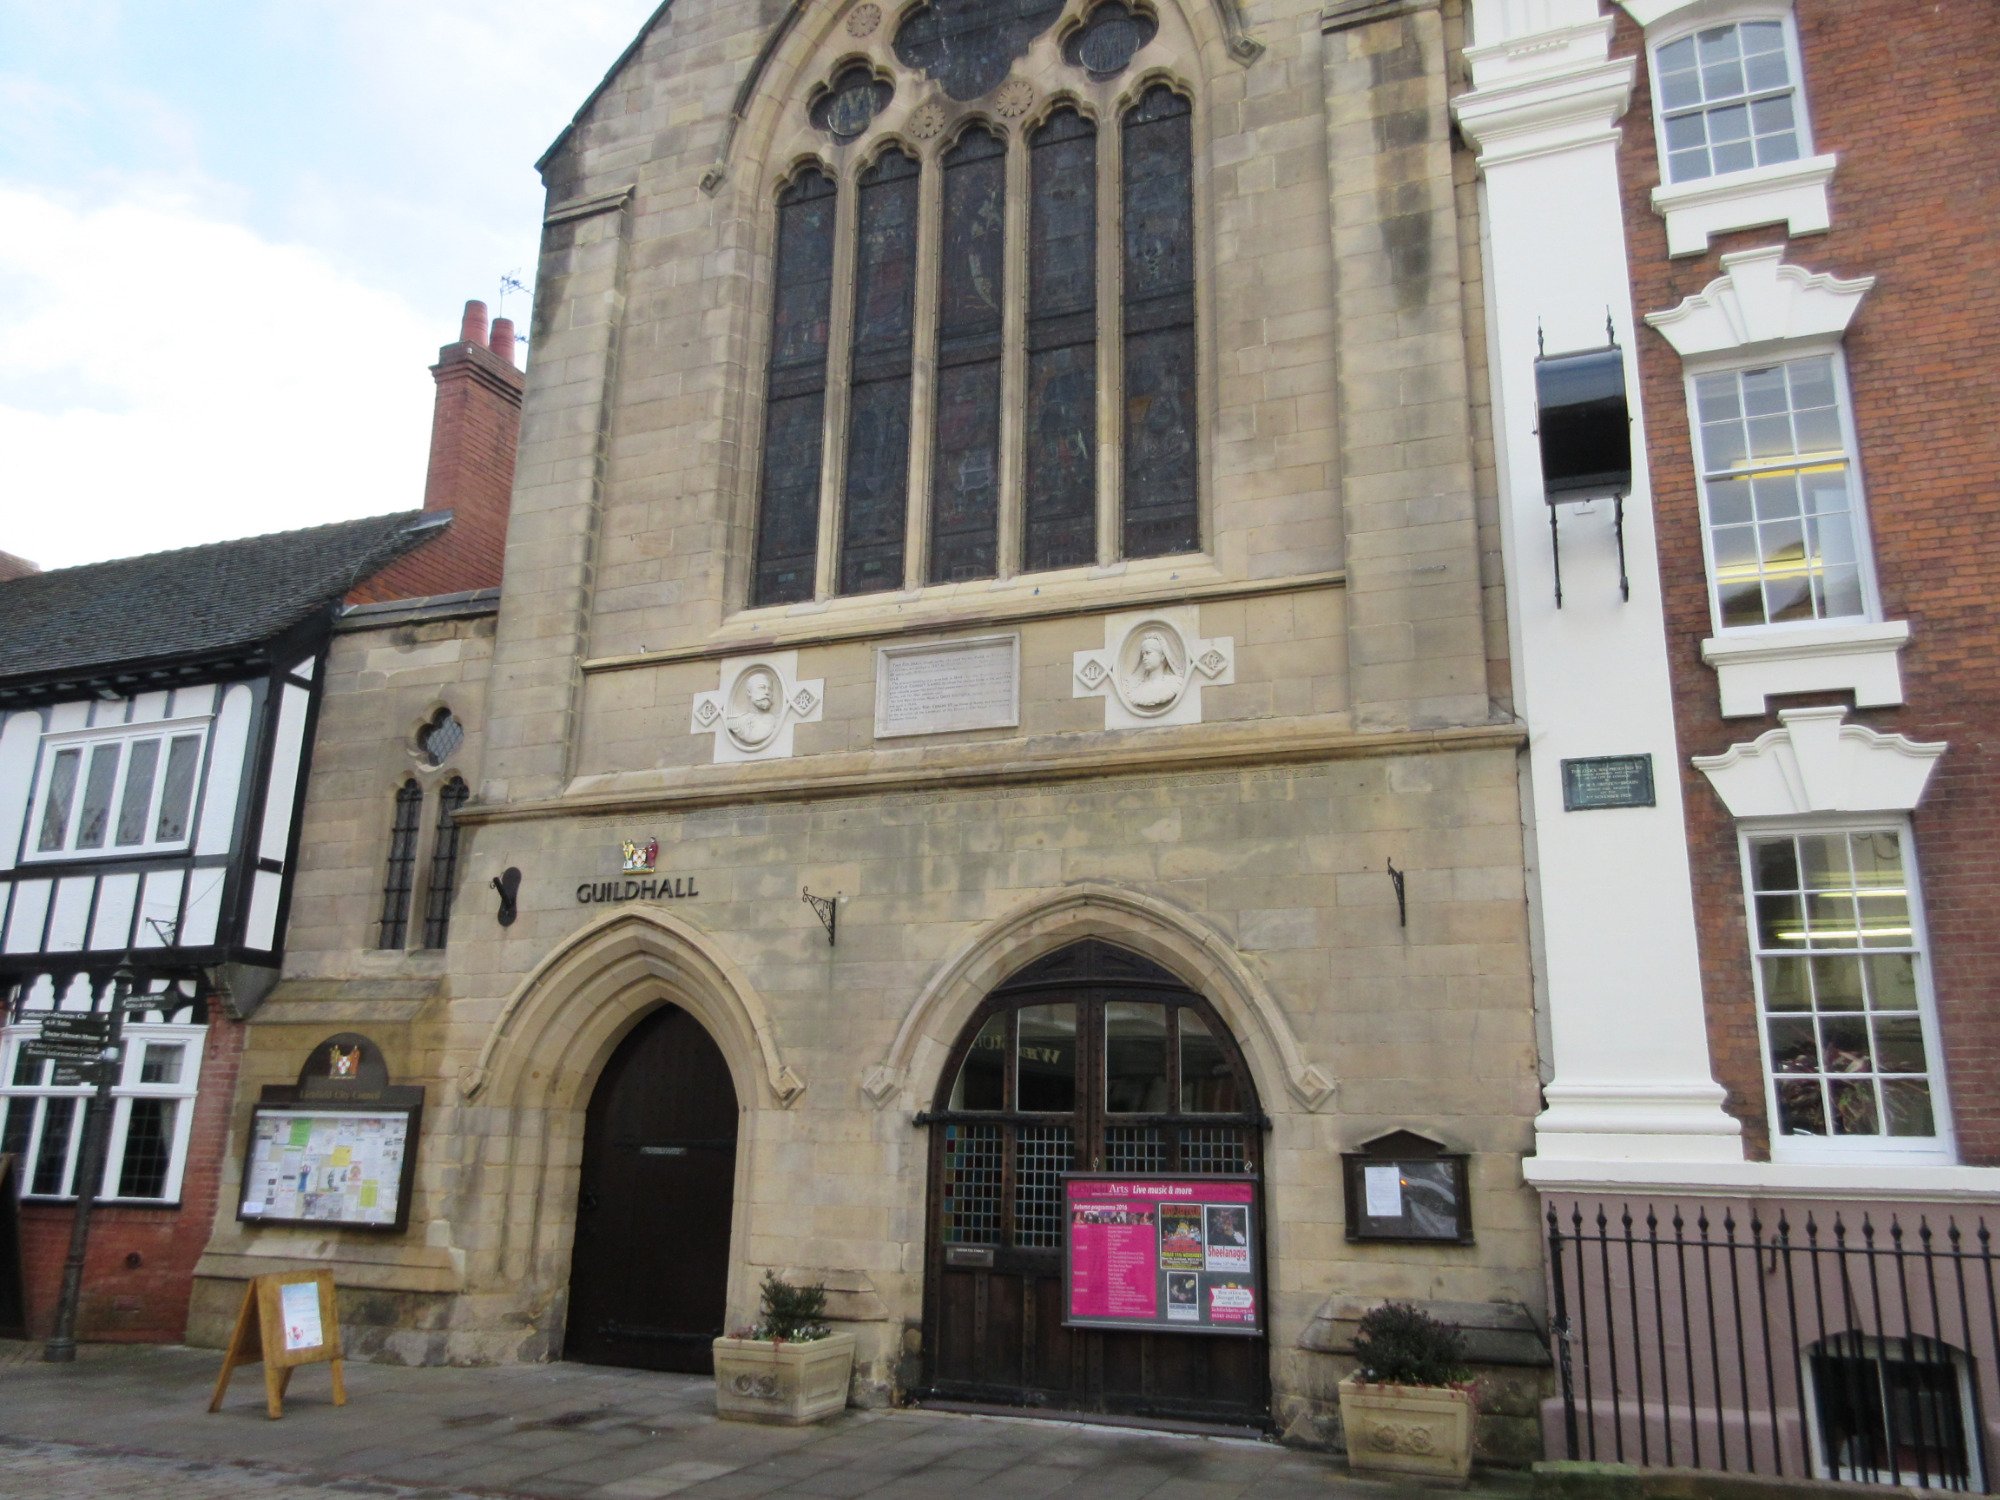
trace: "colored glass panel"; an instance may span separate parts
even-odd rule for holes
[[[910,396],[918,206],[918,164],[899,150],[889,150],[862,174],[860,183],[856,295],[845,481],[842,512],[839,593],[853,595],[902,587],[907,515]]]
[[[836,196],[832,178],[810,170],[786,188],[779,200],[776,276],[752,604],[796,603],[814,596]]]
[[[977,127],[966,134],[944,157],[936,420],[928,581],[935,583],[991,577],[997,569],[1002,322],[1004,297],[1005,143],[991,132]]]
[[[1096,186],[1097,148],[1095,127],[1073,109],[1057,111],[1031,138],[1029,280],[1024,543],[1024,569],[1035,570],[1088,564],[1096,559]]]
[[[1063,11],[1062,0],[933,0],[908,14],[896,32],[893,47],[900,61],[929,75],[955,100],[972,100],[990,92],[1005,80],[1015,60],[1025,54],[1030,43],[1053,24]]]
[[[1125,115],[1123,164],[1125,369],[1123,553],[1130,558],[1194,551],[1199,545],[1197,475],[1191,115],[1186,101],[1163,86],[1155,86]]]

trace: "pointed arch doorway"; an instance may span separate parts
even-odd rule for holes
[[[585,1362],[700,1374],[712,1372],[711,1340],[724,1331],[738,1122],[737,1101],[728,1066],[714,1039],[688,1011],[666,1004],[643,1018],[608,1060],[587,1109],[563,1357]]]
[[[1207,1001],[1153,961],[1094,938],[1066,947],[1023,968],[997,987],[967,1023],[947,1060],[931,1112],[924,1342],[925,1392],[935,1398],[1059,1410],[1262,1424],[1269,1414],[1267,1339],[1064,1327],[1061,1206],[1063,1173],[1248,1174],[1262,1181],[1263,1119],[1249,1071],[1233,1036]]]

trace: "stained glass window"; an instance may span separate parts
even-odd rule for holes
[[[877,78],[867,66],[856,64],[843,70],[825,94],[813,103],[810,113],[813,123],[839,141],[846,142],[858,138],[893,98],[893,85],[886,80]]]
[[[814,596],[836,198],[833,178],[815,170],[800,175],[780,196],[774,304],[752,603],[761,605],[805,601]]]
[[[928,582],[937,583],[990,577],[996,572],[1000,452],[1001,351],[1004,298],[1006,149],[1003,139],[977,126],[967,132],[944,157],[936,412]]]
[[[974,100],[996,89],[1032,41],[1054,23],[1063,10],[1062,0],[932,0],[908,14],[898,29],[893,43],[897,56],[906,65],[929,74],[954,100]]]
[[[1124,272],[1124,409],[1123,555],[1147,557],[1195,550],[1200,545],[1198,527],[1191,116],[1188,102],[1163,85],[1155,85],[1123,117]]]
[[[907,516],[910,398],[919,182],[917,160],[892,147],[861,175],[850,401],[838,592],[850,595],[903,587]]]
[[[1081,67],[1094,79],[1103,80],[1114,76],[1126,68],[1133,57],[1157,32],[1157,23],[1154,18],[1118,0],[1109,0],[1092,11],[1084,26],[1067,38],[1064,45],[1064,57],[1074,66]]]
[[[1096,202],[1097,145],[1095,127],[1073,108],[1056,111],[1031,137],[1024,552],[1023,567],[1029,571],[1089,564],[1097,559]]]

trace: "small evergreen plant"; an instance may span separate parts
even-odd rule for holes
[[[823,1320],[827,1292],[823,1284],[797,1286],[779,1277],[776,1272],[767,1270],[761,1286],[761,1321],[751,1331],[751,1337],[776,1342],[811,1342],[829,1337],[832,1328]]]
[[[1450,1386],[1468,1380],[1464,1342],[1459,1332],[1409,1304],[1390,1302],[1371,1310],[1361,1318],[1353,1349],[1361,1365],[1361,1379],[1372,1383],[1417,1386]]]

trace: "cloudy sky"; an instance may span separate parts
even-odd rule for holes
[[[542,193],[532,165],[658,4],[655,0],[0,0],[0,548],[54,567],[420,504],[436,348],[454,338],[466,298],[499,304],[503,275],[532,282]],[[527,297],[508,292],[502,310],[526,325]]]

